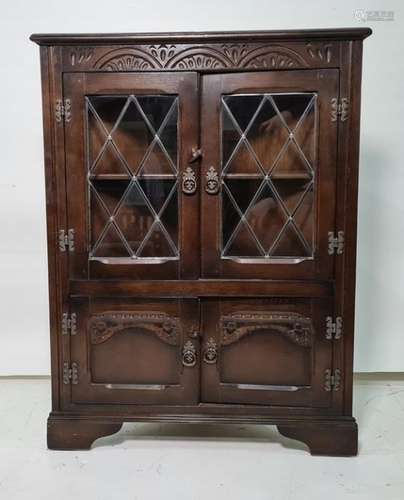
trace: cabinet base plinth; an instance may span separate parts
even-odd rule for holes
[[[283,436],[305,443],[308,447],[312,455],[341,456],[353,456],[357,454],[358,448],[358,429],[354,418],[342,417],[328,420],[315,418],[274,418],[270,416],[235,415],[189,414],[166,415],[162,414],[154,415],[96,416],[62,413],[51,413],[48,420],[47,437],[48,448],[55,450],[71,450],[90,449],[94,441],[99,438],[117,433],[121,428],[124,422],[150,422],[183,423],[252,424],[275,425]]]
[[[95,439],[117,433],[122,428],[122,423],[76,418],[62,418],[50,416],[48,420],[47,429],[47,445],[49,449],[56,450],[83,450],[90,449]]]
[[[358,452],[358,431],[356,422],[354,420],[346,422],[318,423],[300,424],[296,425],[292,424],[287,424],[277,425],[278,430],[283,436],[303,442],[308,446],[311,454],[314,455],[339,456],[355,456]]]

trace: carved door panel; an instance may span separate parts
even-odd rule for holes
[[[324,384],[326,371],[331,368],[332,356],[332,343],[326,339],[326,317],[332,314],[331,299],[264,299],[242,300],[204,301],[202,305],[202,325],[203,343],[201,347],[202,391],[202,401],[212,403],[229,403],[275,405],[319,407],[327,407],[331,405],[330,392],[325,389]]]
[[[65,73],[64,77],[65,115],[66,171],[68,218],[68,228],[74,230],[74,252],[69,253],[70,277],[78,279],[120,278],[125,279],[141,278],[154,279],[196,278],[199,274],[198,248],[199,244],[197,179],[195,166],[188,163],[193,160],[192,152],[198,144],[198,77],[196,73],[136,74],[132,73],[110,74]]]
[[[202,195],[202,273],[204,277],[292,278],[329,278],[333,275],[334,258],[328,254],[328,233],[334,231],[335,211],[337,122],[333,103],[338,94],[338,69],[275,71],[251,73],[205,75],[202,79],[202,96],[201,133],[204,156],[201,174],[204,184]]]
[[[199,397],[199,350],[198,339],[199,317],[199,305],[197,300],[191,299],[180,300],[102,299],[77,298],[72,300],[71,308],[76,314],[77,322],[75,334],[70,336],[70,358],[76,371],[76,376],[70,385],[71,389],[71,399],[72,403],[149,404],[195,404]]]

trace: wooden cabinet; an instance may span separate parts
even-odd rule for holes
[[[52,409],[48,422],[48,447],[58,449],[88,448],[96,438],[117,432],[124,421],[233,422],[275,424],[282,434],[305,442],[313,454],[352,455],[357,453],[357,427],[351,410],[360,90],[362,41],[370,32],[369,28],[331,30],[111,35],[31,35],[40,46],[41,54],[47,205],[52,365]]]

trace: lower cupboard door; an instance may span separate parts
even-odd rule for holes
[[[70,355],[71,363],[75,363],[75,377],[71,381],[71,403],[135,404],[194,404],[199,399],[199,348],[197,336],[199,325],[199,305],[197,300],[159,300],[92,298],[76,298],[71,303],[71,311],[76,314],[76,333],[70,336]]]
[[[202,333],[203,337],[201,349],[202,388],[202,401],[208,403],[231,403],[265,405],[319,407],[329,407],[331,403],[331,394],[325,385],[326,370],[331,369],[332,355],[332,342],[325,337],[327,316],[332,314],[332,299],[312,299],[308,298],[272,299],[236,300],[207,300],[202,303]]]

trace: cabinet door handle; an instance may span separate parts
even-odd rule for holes
[[[192,147],[191,150],[191,157],[188,163],[191,164],[195,162],[201,158],[203,157],[202,149],[194,147]]]
[[[220,185],[219,178],[218,174],[216,170],[212,165],[208,170],[206,174],[206,182],[205,189],[207,193],[213,195],[217,194],[220,190]]]
[[[200,336],[199,328],[196,326],[194,326],[190,328],[188,335],[189,337],[194,339],[198,339]]]
[[[182,357],[182,364],[186,367],[192,367],[196,365],[197,357],[196,349],[193,343],[194,342],[188,341],[184,344],[183,348]]]
[[[218,354],[217,344],[215,340],[211,337],[207,341],[204,348],[203,361],[208,364],[214,364],[217,362]]]

